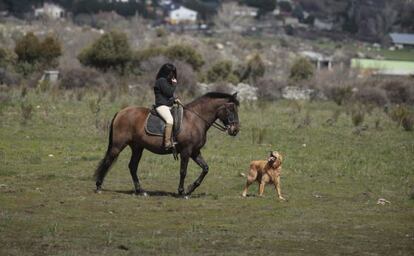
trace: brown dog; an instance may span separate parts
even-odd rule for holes
[[[283,159],[282,155],[276,151],[271,151],[269,156],[267,160],[262,160],[252,161],[250,164],[250,169],[247,177],[247,181],[244,190],[242,194],[243,197],[246,197],[248,188],[254,181],[258,181],[260,185],[259,186],[259,196],[263,196],[265,184],[269,183],[273,183],[275,187],[277,193],[280,200],[285,200],[282,195],[281,192],[280,182],[281,166]]]

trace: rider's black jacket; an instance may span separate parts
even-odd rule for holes
[[[160,105],[165,105],[170,107],[173,106],[174,100],[174,93],[176,86],[168,82],[166,78],[159,78],[155,83],[154,89],[155,97],[155,107],[162,106]]]

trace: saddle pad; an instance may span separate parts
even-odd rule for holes
[[[154,111],[150,111],[150,112],[146,120],[145,126],[145,130],[148,134],[156,136],[164,136],[165,123],[163,119],[157,114],[155,110]],[[171,113],[172,115],[174,120],[173,129],[173,136],[175,137],[179,134],[182,121],[183,114],[183,110],[182,106],[175,106],[171,109]]]

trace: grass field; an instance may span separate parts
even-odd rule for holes
[[[346,108],[327,102],[280,101],[266,104],[243,103],[239,110],[242,127],[238,136],[233,138],[213,129],[208,132],[208,142],[202,153],[210,166],[210,171],[204,182],[188,201],[171,196],[177,189],[179,177],[179,164],[170,156],[158,156],[145,152],[138,170],[142,185],[153,196],[139,197],[131,195],[133,187],[128,168],[130,153],[127,148],[106,178],[102,195],[94,193],[93,171],[107,148],[107,131],[101,128],[121,107],[129,104],[149,106],[152,97],[133,95],[120,95],[111,103],[107,94],[96,109],[96,94],[86,94],[81,101],[76,100],[76,94],[55,91],[37,94],[31,91],[22,99],[18,90],[3,92],[0,113],[0,255],[276,255],[412,255],[414,251],[414,133],[398,128],[379,108],[365,116],[364,124],[369,127],[357,135]],[[245,172],[250,161],[254,159],[263,159],[271,148],[283,152],[285,159],[282,175],[282,191],[288,202],[277,201],[273,187],[267,186],[264,198],[256,197],[257,187],[252,185],[249,198],[240,198],[245,179],[238,174]],[[25,125],[22,121],[21,101],[33,105],[33,113]],[[195,163],[190,163],[186,185],[193,181],[200,171]],[[337,110],[341,112],[336,123],[327,126],[326,120],[332,117]],[[377,205],[378,198],[385,198],[391,204]]]

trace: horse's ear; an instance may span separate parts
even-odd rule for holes
[[[231,95],[235,98],[237,98],[237,96],[238,92],[236,92]]]

